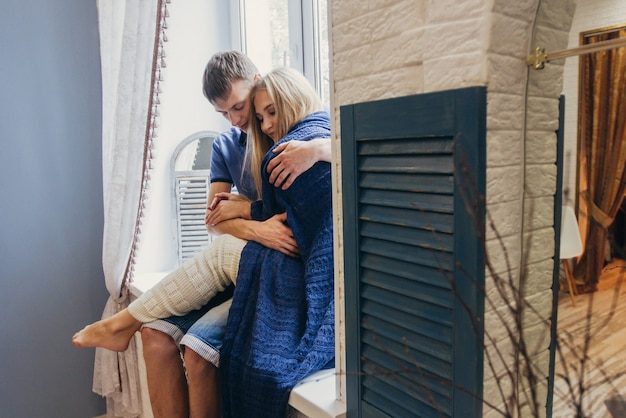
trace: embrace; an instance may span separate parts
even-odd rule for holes
[[[245,165],[250,169],[260,199],[250,203],[249,214],[251,220],[263,221],[283,213],[297,245],[297,253],[290,254],[226,234],[221,235],[195,257],[173,272],[118,314],[85,327],[73,337],[73,343],[80,347],[101,347],[117,351],[125,351],[131,338],[145,324],[162,318],[184,315],[207,304],[215,295],[231,286],[235,287],[219,358],[219,374],[222,415],[226,417],[270,416],[285,416],[290,389],[299,381],[314,371],[334,366],[334,285],[331,165],[320,160],[295,179],[287,189],[273,186],[267,166],[281,153],[273,151],[291,141],[306,141],[330,137],[330,120],[317,95],[305,78],[295,70],[282,68],[274,70],[257,80],[251,90],[249,101],[250,111]]]

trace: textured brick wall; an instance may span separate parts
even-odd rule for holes
[[[550,323],[547,319],[551,313],[550,304],[552,296],[551,285],[555,236],[553,225],[554,194],[556,193],[556,138],[553,132],[559,128],[558,119],[558,101],[563,85],[563,63],[551,62],[542,70],[530,70],[528,86],[525,152],[525,188],[523,230],[523,264],[526,268],[525,281],[522,291],[528,304],[523,318],[524,338],[533,344],[528,345],[531,366],[535,371],[538,381],[537,388],[539,400],[547,398],[548,392],[545,382],[548,375],[549,354],[548,348]],[[537,14],[532,47],[541,46],[550,51],[566,50],[568,36],[577,0],[542,0]],[[539,416],[545,416],[544,403],[540,402]],[[520,385],[520,397],[524,397],[527,391],[524,386]],[[522,416],[528,416],[531,406],[526,406],[523,410]]]
[[[331,0],[331,64],[335,143],[336,230],[339,235],[336,241],[338,278],[342,278],[341,197],[340,177],[339,106],[351,103],[480,85],[488,87],[487,132],[487,212],[495,228],[487,227],[488,256],[493,266],[487,273],[486,327],[499,344],[485,343],[489,347],[485,361],[485,399],[500,406],[497,384],[516,388],[519,383],[503,381],[507,366],[518,361],[511,340],[502,333],[502,321],[512,322],[513,318],[504,306],[512,297],[501,298],[494,277],[510,279],[517,285],[524,271],[525,285],[518,289],[533,306],[537,314],[527,314],[524,319],[527,338],[539,344],[531,356],[544,380],[548,372],[548,344],[545,320],[549,318],[552,298],[551,285],[554,242],[553,213],[556,173],[555,161],[558,102],[562,81],[562,66],[549,66],[539,75],[528,73],[524,58],[537,42],[555,50],[566,47],[568,30],[574,10],[574,0],[543,0],[539,9],[539,0],[458,1],[454,0]],[[496,349],[505,355],[505,361],[488,362],[495,359]],[[485,407],[485,416],[495,416],[489,408]],[[340,285],[337,297],[341,299],[343,291]],[[536,41],[533,36],[537,16]],[[546,392],[540,393],[545,401]]]

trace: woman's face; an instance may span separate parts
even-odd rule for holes
[[[260,125],[261,130],[275,142],[280,138],[275,138],[276,132],[276,124],[277,118],[274,104],[266,90],[260,90],[255,94],[254,103],[255,113]]]

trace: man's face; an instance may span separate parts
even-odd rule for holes
[[[226,99],[217,99],[212,103],[216,111],[223,115],[232,125],[247,133],[249,118],[249,94],[252,86],[251,82],[244,80],[238,80],[232,83],[231,91]]]

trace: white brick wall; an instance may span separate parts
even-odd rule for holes
[[[488,256],[495,267],[493,272],[518,283],[521,271],[525,272],[526,286],[523,290],[528,301],[535,307],[538,314],[530,314],[523,318],[531,339],[544,343],[532,353],[533,362],[547,375],[548,369],[545,321],[550,315],[551,300],[552,257],[554,245],[553,212],[556,172],[555,166],[558,101],[562,83],[562,67],[549,65],[542,73],[531,74],[527,91],[528,71],[524,59],[533,46],[539,43],[552,50],[565,49],[574,9],[575,0],[542,0],[540,9],[538,0],[363,0],[330,0],[332,99],[334,111],[335,201],[341,202],[339,128],[339,106],[358,102],[479,85],[488,86],[487,133],[487,209],[500,237],[492,229],[487,231]],[[502,329],[502,317],[512,319],[497,291],[491,273],[487,272],[487,294],[499,310],[486,303],[486,329]],[[505,364],[494,364],[494,373],[485,358],[485,399],[498,405],[502,404],[494,375],[501,376]],[[337,267],[339,282],[343,276],[341,207],[336,203]],[[518,360],[510,356],[514,349],[508,338],[500,338],[498,347],[506,356],[509,366]],[[544,406],[547,392],[544,388],[540,390]],[[493,416],[493,411],[485,407],[485,416]],[[494,346],[490,346],[488,354],[493,360]],[[518,382],[501,382],[515,388]],[[536,16],[538,30],[533,34]],[[343,295],[341,284],[337,295]]]

